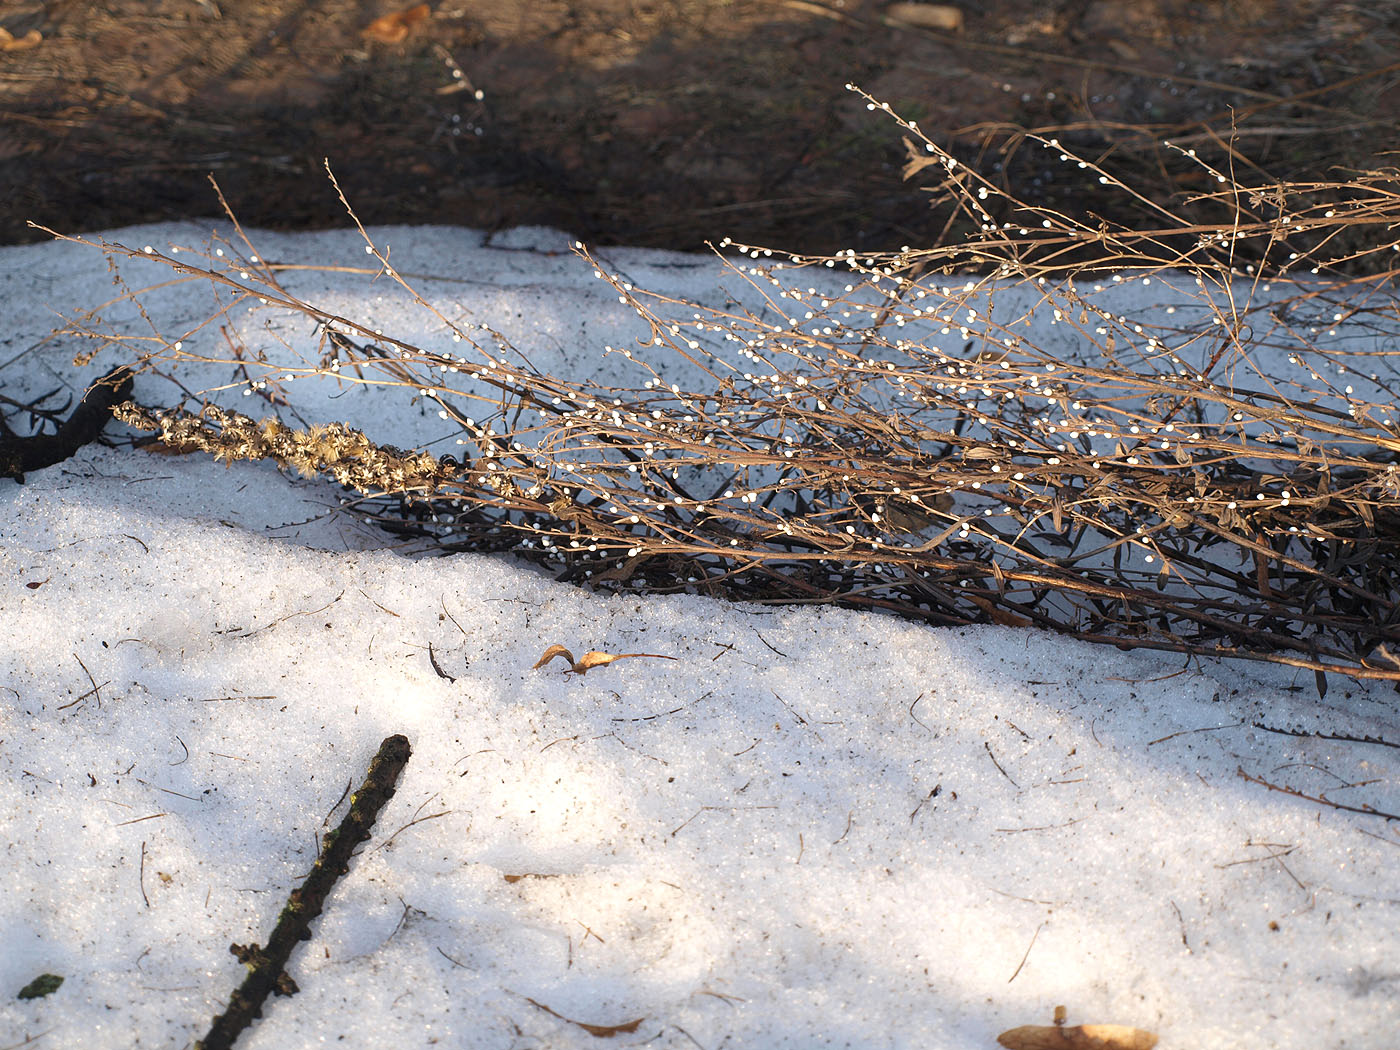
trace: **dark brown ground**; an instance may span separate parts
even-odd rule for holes
[[[1228,135],[1231,106],[1242,131],[1236,149],[1276,177],[1320,177],[1337,162],[1362,166],[1400,143],[1400,2],[1320,0],[1008,0],[963,4],[967,28],[954,36],[887,23],[873,0],[499,0],[444,0],[398,44],[369,41],[361,31],[399,0],[138,0],[25,2],[0,4],[0,25],[18,37],[35,28],[44,38],[35,48],[0,53],[0,244],[38,239],[26,219],[69,232],[218,212],[206,175],[212,172],[245,223],[280,228],[322,228],[347,221],[321,167],[328,157],[363,221],[504,226],[547,223],[596,241],[692,248],[722,236],[805,251],[931,243],[944,221],[901,176],[899,130],[842,87],[854,80],[989,173],[1001,162],[1021,195],[1120,215],[1132,206],[1074,182],[1038,148],[998,154],[1014,127],[1060,127],[1061,137],[1116,156],[1158,200],[1192,187],[1192,175],[1123,124],[1208,144],[1201,121]]]

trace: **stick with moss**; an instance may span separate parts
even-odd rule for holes
[[[300,887],[292,891],[266,946],[232,944],[229,949],[247,965],[249,973],[231,997],[226,1011],[215,1017],[205,1038],[195,1044],[197,1050],[229,1050],[248,1024],[261,1015],[262,1006],[270,992],[291,996],[299,989],[284,970],[294,947],[301,941],[310,939],[309,923],[322,912],[325,899],[347,867],[353,850],[368,838],[379,812],[395,792],[396,783],[412,752],[406,736],[394,735],[383,740],[360,790],[352,797],[350,809],[338,828],[325,836],[315,865]]]

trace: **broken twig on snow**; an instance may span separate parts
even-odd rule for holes
[[[412,752],[407,738],[396,734],[385,739],[371,763],[364,783],[352,797],[351,806],[338,828],[323,837],[321,853],[303,884],[292,891],[265,948],[255,945],[230,945],[230,950],[250,969],[243,982],[232,995],[225,1012],[215,1017],[205,1038],[195,1044],[197,1050],[229,1050],[243,1030],[260,1014],[268,994],[292,995],[299,989],[284,969],[296,944],[310,937],[309,922],[322,912],[326,897],[346,870],[354,848],[366,841],[381,809],[393,795],[400,775]]]

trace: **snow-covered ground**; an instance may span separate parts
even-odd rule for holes
[[[414,748],[396,795],[288,969],[301,992],[273,1000],[239,1046],[593,1047],[599,1038],[574,1023],[639,1025],[610,1039],[615,1046],[994,1048],[996,1033],[1068,1010],[1070,1023],[1107,1022],[1155,1031],[1165,1050],[1241,1047],[1391,1048],[1400,1029],[1400,826],[1266,790],[1241,773],[1344,803],[1400,811],[1400,752],[1308,733],[1400,740],[1394,690],[1336,679],[1320,701],[1311,674],[1093,647],[1031,630],[941,630],[836,609],[737,607],[701,597],[600,596],[561,584],[502,555],[412,559],[343,509],[332,485],[283,477],[274,468],[89,446],[70,462],[0,486],[0,873],[0,1047],[190,1046],[244,974],[228,945],[263,942],[384,736],[402,732]],[[443,305],[585,373],[631,320],[615,296],[549,232],[521,232],[494,242],[463,230],[380,230],[401,270],[435,274]],[[59,319],[116,295],[102,255],[71,244],[0,249],[8,330],[0,345],[0,393],[22,400],[67,382],[78,392],[116,358],[73,369],[74,342],[44,339]],[[288,272],[287,286],[386,328],[426,337],[416,310],[390,286],[345,275]],[[348,418],[382,442],[433,441],[442,422],[381,390],[299,402],[307,418]],[[642,284],[694,291],[720,279],[714,259],[610,252]],[[266,258],[323,263],[354,259],[355,235],[255,236]],[[549,645],[675,657],[625,660],[580,676],[532,664]],[[174,331],[206,317],[193,285],[149,295]],[[129,245],[198,244],[209,228],[187,223],[112,234]],[[19,1001],[15,993],[45,972],[65,978],[53,995]],[[311,345],[310,322],[275,333]],[[136,395],[158,404],[170,391],[151,382]]]

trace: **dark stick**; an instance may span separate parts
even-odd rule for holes
[[[215,1017],[205,1038],[195,1043],[195,1050],[229,1050],[243,1030],[261,1014],[262,1006],[270,992],[289,996],[297,991],[296,983],[283,971],[293,949],[302,940],[310,940],[309,922],[321,913],[326,897],[346,869],[354,849],[368,838],[379,812],[395,792],[396,783],[412,752],[406,736],[394,735],[384,739],[361,787],[352,797],[350,809],[338,828],[323,837],[320,855],[302,885],[292,891],[266,946],[231,944],[230,949],[250,970],[239,988],[233,992],[225,1012]]]
[[[23,482],[25,472],[41,469],[69,459],[79,448],[97,439],[111,415],[112,407],[130,398],[132,386],[132,372],[125,365],[113,370],[92,385],[68,419],[61,424],[56,434],[19,437],[8,432],[8,428],[0,427],[0,476]]]

